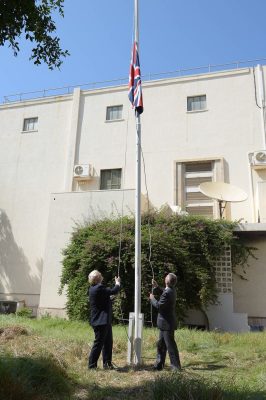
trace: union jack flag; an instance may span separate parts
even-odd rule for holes
[[[128,96],[133,108],[140,114],[143,112],[143,99],[142,95],[141,76],[140,68],[138,51],[136,42],[134,42],[133,45],[132,52],[132,56],[130,68],[129,79],[129,91]]]

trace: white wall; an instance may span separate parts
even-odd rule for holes
[[[126,215],[134,211],[135,191],[129,190],[124,192],[119,190],[112,190],[108,191],[98,191],[66,193],[59,193],[51,195],[50,211],[49,215],[44,263],[39,311],[40,314],[48,312],[54,315],[61,315],[64,308],[66,299],[65,294],[59,296],[58,291],[60,284],[60,280],[62,265],[62,249],[66,248],[72,233],[79,224],[92,221],[96,219],[107,217],[119,218],[122,214]]]
[[[142,144],[151,203],[158,208],[164,203],[175,204],[175,162],[185,160],[209,159],[223,157],[225,161],[225,178],[227,182],[239,186],[249,194],[249,198],[244,203],[231,203],[231,218],[252,222],[251,195],[249,172],[248,153],[261,148],[262,144],[260,110],[256,105],[254,98],[254,82],[251,68],[221,73],[147,83],[143,87],[145,106],[144,112],[141,117],[142,125]],[[79,132],[76,163],[92,163],[95,169],[96,178],[85,187],[76,187],[77,191],[99,188],[100,169],[122,167],[125,175],[125,188],[134,188],[135,132],[135,124],[133,114],[128,103],[126,88],[118,88],[92,92],[83,92],[81,102]],[[202,112],[186,112],[187,96],[207,94],[207,110]],[[106,106],[122,104],[124,107],[123,116],[124,120],[115,122],[105,122]],[[143,179],[143,193],[145,188]]]
[[[39,302],[40,287],[43,264],[43,257],[49,208],[50,192],[57,190],[63,190],[64,164],[66,149],[65,141],[69,130],[71,106],[71,97],[61,99],[53,98],[52,101],[48,100],[7,105],[0,107],[0,195],[1,225],[0,248],[0,298],[7,298],[8,294],[17,300],[26,300],[27,304],[36,307]],[[22,133],[23,122],[24,118],[34,117],[38,116],[38,132]]]
[[[0,199],[1,221],[0,252],[0,297],[24,299],[32,305],[38,306],[44,257],[44,250],[47,246],[46,237],[51,194],[73,189],[87,196],[87,191],[99,189],[100,169],[123,168],[123,188],[135,189],[135,126],[134,115],[127,97],[127,86],[89,91],[75,90],[75,94],[0,105]],[[142,125],[142,144],[148,188],[151,204],[157,207],[175,202],[175,163],[184,160],[210,159],[223,157],[225,161],[225,180],[242,188],[250,195],[244,203],[231,203],[231,218],[235,220],[242,219],[251,222],[253,217],[247,153],[262,149],[261,115],[255,101],[255,90],[252,68],[150,82],[143,84],[144,112],[141,117]],[[78,163],[92,163],[95,175],[93,179],[84,185],[70,182],[73,166]],[[187,96],[207,94],[207,111],[187,113]],[[124,105],[123,120],[114,122],[106,122],[106,106]],[[38,132],[22,134],[23,119],[38,116]],[[253,173],[255,192],[257,181],[265,181],[265,170]],[[73,214],[74,197],[70,194],[62,194],[65,203],[70,202],[69,209]],[[142,194],[146,193],[143,168],[142,179]],[[43,285],[47,274],[45,269]]]
[[[220,293],[218,297],[218,305],[211,305],[205,310],[209,321],[209,330],[215,330],[237,332],[245,332],[249,331],[248,321],[248,317],[246,312],[240,313],[235,312],[234,307],[233,301],[234,301],[232,293]]]
[[[234,303],[234,308],[236,312],[246,312],[249,317],[255,317],[265,318],[265,327],[266,325],[266,251],[266,233],[259,235],[253,232],[253,234],[249,233],[244,234],[246,244],[256,249],[254,252],[256,258],[250,257],[248,261],[249,267],[245,268],[245,274],[241,266],[236,269],[237,275],[234,275],[233,285]],[[244,277],[244,279],[240,279],[240,275]]]

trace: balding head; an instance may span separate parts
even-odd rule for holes
[[[177,276],[175,274],[171,273],[169,273],[165,278],[165,282],[166,286],[172,287],[176,286],[177,280]]]

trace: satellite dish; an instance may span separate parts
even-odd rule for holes
[[[221,182],[204,182],[199,185],[199,188],[202,193],[209,197],[219,200],[233,202],[240,202],[246,200],[248,196],[246,192],[238,187],[235,186],[227,183]]]
[[[241,202],[247,199],[248,195],[245,191],[238,187],[224,182],[204,182],[199,185],[200,192],[211,198],[218,200],[219,204],[220,216],[221,218],[227,202]]]

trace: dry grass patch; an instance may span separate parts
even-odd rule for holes
[[[0,399],[9,400],[138,400],[172,400],[176,399],[203,400],[266,400],[266,333],[237,334],[202,332],[178,330],[176,336],[181,356],[183,371],[181,375],[172,375],[169,366],[162,372],[153,372],[152,367],[156,353],[156,342],[158,333],[157,329],[144,329],[143,354],[145,364],[139,370],[126,366],[127,338],[124,326],[114,326],[114,347],[113,360],[121,371],[107,371],[102,369],[102,359],[99,360],[98,371],[87,370],[87,359],[93,340],[93,331],[88,324],[58,320],[30,320],[0,316],[0,339],[1,343],[0,364]],[[9,391],[11,386],[20,395],[4,396],[3,388]],[[62,392],[67,385],[67,392]],[[46,386],[41,384],[44,380]]]
[[[16,326],[9,326],[0,328],[0,340],[10,340],[15,338],[19,336],[22,336],[29,335],[29,331],[24,327],[14,325]]]

